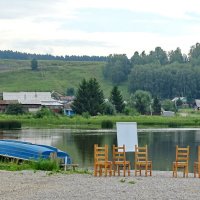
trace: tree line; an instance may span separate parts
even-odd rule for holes
[[[71,106],[75,113],[78,114],[89,117],[90,115],[93,116],[105,114],[106,115],[113,115],[123,113],[127,115],[132,114],[140,113],[141,114],[148,114],[161,115],[161,104],[160,99],[156,97],[152,98],[152,96],[149,92],[145,91],[138,90],[133,94],[130,97],[129,101],[124,101],[120,91],[117,86],[113,86],[108,99],[105,99],[102,91],[98,82],[95,78],[90,78],[89,80],[83,79],[79,86],[73,102]],[[173,110],[174,103],[165,101],[162,106],[163,108],[169,110]]]
[[[81,56],[72,55],[72,56],[67,55],[63,56],[55,56],[48,54],[45,55],[41,54],[35,54],[25,53],[9,50],[0,50],[0,59],[11,59],[28,60],[34,59],[41,60],[54,60],[71,61],[93,61],[104,62],[108,59],[107,58],[106,56],[89,56],[85,55]]]
[[[130,93],[134,93],[138,90],[148,91],[154,96],[158,96],[163,99],[170,98],[177,96],[185,96],[189,99],[200,98],[200,44],[196,43],[195,45],[191,47],[188,55],[182,54],[181,50],[182,49],[178,48],[169,52],[164,51],[161,47],[156,47],[154,51],[150,51],[147,55],[144,50],[140,55],[137,50],[129,60],[125,54],[121,55],[110,55],[107,60],[103,73],[105,78],[111,81],[114,85],[119,85],[126,81],[128,82],[128,89]]]

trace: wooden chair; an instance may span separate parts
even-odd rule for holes
[[[128,173],[128,176],[130,176],[130,161],[126,161],[125,145],[118,147],[117,148],[114,144],[113,146],[113,161],[114,173],[114,177],[117,170],[118,172],[118,176],[120,176],[120,168],[124,169],[123,170],[123,174],[125,178],[126,175],[126,169]]]
[[[137,176],[137,172],[139,172],[141,177],[141,171],[144,170],[145,170],[145,176],[147,176],[149,171],[149,175],[152,176],[152,161],[149,161],[148,158],[148,149],[146,144],[145,147],[138,147],[136,144],[135,146],[135,176]]]
[[[188,146],[185,148],[179,148],[177,144],[176,146],[176,160],[177,161],[173,162],[173,177],[177,177],[177,172],[179,168],[183,168],[183,176],[186,177],[184,176],[188,177],[188,170],[189,154],[189,146]]]
[[[198,160],[194,162],[194,176],[195,178],[197,173],[199,178],[200,178],[200,146],[198,146]]]
[[[94,146],[94,176],[97,176],[99,172],[99,176],[102,176],[103,171],[105,174],[105,176],[107,176],[107,172],[109,172],[110,177],[112,174],[112,162],[110,161],[108,161],[108,145],[104,144],[106,145],[103,147],[99,147],[96,143]]]

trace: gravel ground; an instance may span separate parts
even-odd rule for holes
[[[88,200],[92,199],[95,200],[110,199],[117,200],[138,199],[153,199],[157,200],[160,199],[164,200],[175,199],[200,199],[200,178],[193,178],[193,174],[189,174],[189,178],[183,178],[182,173],[178,174],[179,178],[172,178],[172,172],[167,172],[153,171],[153,176],[149,177],[139,176],[135,177],[133,171],[131,172],[131,176],[125,178],[121,176],[111,177],[94,177],[93,175],[79,174],[73,174],[69,175],[65,174],[55,174],[51,175],[47,172],[36,172],[30,171],[16,172],[0,171],[0,200],[50,200],[82,199]]]

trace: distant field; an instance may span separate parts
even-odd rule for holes
[[[53,91],[57,91],[63,93],[69,88],[74,87],[72,88],[76,89],[83,78],[89,79],[95,77],[98,81],[103,91],[106,98],[108,97],[113,86],[108,80],[104,80],[102,72],[105,62],[77,62],[55,61],[38,61],[39,67],[38,71],[31,71],[30,61],[26,60],[0,60],[0,91]],[[126,82],[123,86],[119,87],[121,91],[123,96],[127,99],[128,97],[127,86]]]

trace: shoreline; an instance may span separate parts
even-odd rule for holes
[[[93,199],[98,200],[107,198],[108,199],[160,199],[199,199],[200,193],[199,187],[200,187],[200,178],[193,178],[193,174],[189,172],[189,178],[182,178],[182,172],[178,173],[178,178],[172,178],[172,171],[153,171],[153,177],[137,176],[135,178],[133,169],[131,172],[131,176],[125,177],[121,176],[109,177],[94,177],[93,175],[83,174],[63,174],[59,173],[50,175],[50,172],[38,171],[37,172],[31,171],[19,171],[15,172],[5,171],[0,171],[1,180],[0,185],[0,199],[5,200],[38,200],[44,199],[49,200],[53,200],[57,199],[61,200],[68,199],[83,199],[88,200]]]

